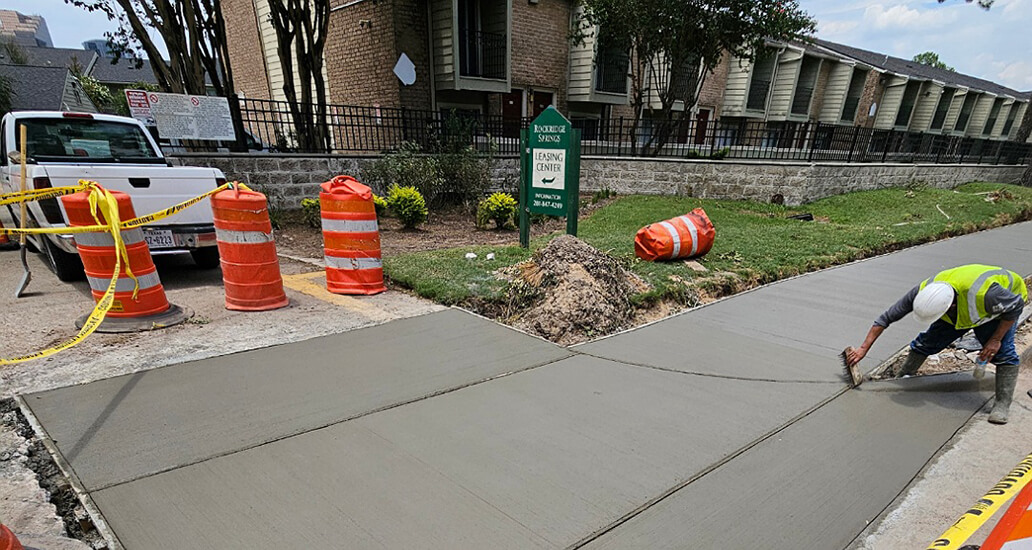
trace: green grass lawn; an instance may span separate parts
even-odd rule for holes
[[[579,238],[619,259],[654,287],[653,291],[637,298],[643,303],[658,300],[688,300],[687,283],[717,297],[755,285],[929,241],[1032,218],[1032,188],[973,182],[954,191],[929,188],[899,188],[844,194],[794,208],[761,203],[660,196],[629,196],[620,198],[580,221]],[[394,283],[411,289],[419,295],[444,304],[484,304],[503,300],[508,284],[494,275],[496,269],[523,261],[555,235],[534,239],[529,252],[518,247],[474,247],[407,254],[384,259],[385,271]],[[698,261],[710,271],[703,273],[692,271],[682,262],[642,262],[633,255],[634,234],[645,225],[683,214],[698,206],[705,209],[717,230],[713,249]],[[802,212],[812,213],[818,221],[808,222],[786,218]],[[994,203],[986,201],[986,192],[1004,190],[1006,196]],[[469,250],[478,254],[478,260],[467,260],[464,256]],[[494,262],[483,259],[489,251],[497,254]]]

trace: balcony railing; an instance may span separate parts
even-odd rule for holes
[[[791,107],[791,113],[797,115],[808,115],[812,95],[814,91],[813,87],[798,86]]]
[[[505,34],[481,32],[472,32],[466,34],[461,41],[462,50],[460,64],[460,71],[462,76],[504,80],[507,76],[506,66],[507,56],[507,42]]]
[[[841,118],[842,121],[852,122],[855,120],[860,100],[859,96],[854,97],[847,97],[844,106]]]
[[[766,106],[767,98],[771,82],[770,80],[760,80],[754,79],[750,85],[748,98],[746,107],[750,110],[765,110]]]
[[[628,59],[626,55],[622,55],[606,53],[601,53],[598,60],[596,68],[596,76],[595,89],[599,92],[619,94],[626,94],[627,90],[628,72]]]

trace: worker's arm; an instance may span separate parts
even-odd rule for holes
[[[854,348],[847,358],[847,364],[851,366],[856,364],[865,357],[869,349],[886,328],[875,323],[870,329],[863,343],[859,348]]]
[[[1002,339],[1015,323],[1015,320],[1001,319],[997,328],[988,341],[984,343],[981,351],[978,356],[980,361],[988,362],[997,354],[1001,346]]]
[[[866,338],[860,347],[854,349],[852,353],[846,358],[847,364],[851,366],[863,359],[870,348],[876,340],[889,325],[903,318],[913,310],[913,306],[914,300],[920,290],[920,285],[914,287],[905,295],[881,315],[877,319],[869,331]]]

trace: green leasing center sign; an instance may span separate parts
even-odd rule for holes
[[[530,129],[523,130],[521,142],[521,187],[520,216],[521,244],[525,247],[529,245],[529,214],[533,213],[567,217],[567,234],[576,235],[579,191],[580,159],[580,131],[574,129],[569,121],[553,107],[549,107],[530,124]]]

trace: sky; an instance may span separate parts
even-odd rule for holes
[[[801,7],[818,19],[818,36],[824,39],[908,59],[921,52],[933,51],[939,54],[940,59],[960,72],[993,81],[1020,91],[1032,91],[1032,51],[1028,46],[1028,32],[1032,32],[1032,0],[996,0],[989,12],[960,0],[947,0],[942,5],[935,1],[841,0],[799,0]]]
[[[991,10],[985,11],[962,0],[948,0],[942,5],[933,0],[799,0],[802,7],[818,20],[818,36],[824,39],[908,59],[923,51],[935,51],[944,62],[961,72],[987,79],[1021,91],[1032,91],[1032,52],[1028,47],[1026,32],[1032,32],[1032,0],[996,0]],[[56,47],[81,48],[81,42],[94,38],[102,38],[105,31],[111,30],[116,26],[101,14],[93,13],[65,4],[63,0],[2,0],[1,7],[29,14],[44,15]]]

